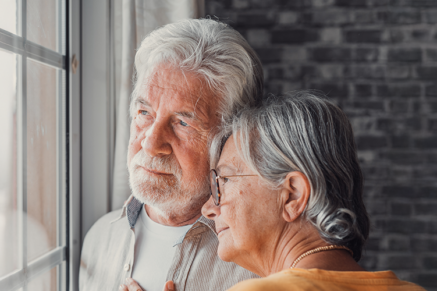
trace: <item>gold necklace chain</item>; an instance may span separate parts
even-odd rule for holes
[[[312,254],[324,251],[334,250],[336,249],[340,249],[347,250],[353,257],[353,252],[348,248],[344,246],[336,245],[328,245],[330,246],[319,247],[306,252],[299,256],[293,263],[290,268],[294,268],[297,264],[300,261],[307,256]]]

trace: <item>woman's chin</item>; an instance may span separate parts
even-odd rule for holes
[[[233,258],[232,253],[233,253],[232,248],[230,245],[225,242],[223,242],[219,240],[219,244],[218,248],[217,253],[220,259],[227,262],[231,262],[233,261],[232,258]]]

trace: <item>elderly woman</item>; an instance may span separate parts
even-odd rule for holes
[[[218,254],[222,260],[234,262],[264,278],[245,281],[234,286],[231,291],[255,290],[425,290],[418,286],[398,279],[392,271],[367,272],[357,263],[361,258],[363,246],[369,234],[369,221],[362,198],[363,180],[357,157],[352,128],[345,114],[332,103],[309,92],[300,92],[283,97],[273,97],[261,108],[244,111],[213,140],[211,151],[211,181],[211,198],[204,206],[202,212],[205,217],[214,220],[219,241]]]

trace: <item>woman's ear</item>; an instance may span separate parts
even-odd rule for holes
[[[310,195],[311,189],[310,183],[305,175],[300,172],[297,171],[288,173],[285,180],[284,179],[283,188],[281,192],[281,196],[283,205],[283,217],[287,222],[291,222],[295,220],[302,214],[306,207]]]

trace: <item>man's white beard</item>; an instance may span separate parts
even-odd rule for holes
[[[209,180],[205,177],[207,173],[199,173],[199,179],[188,185],[182,182],[182,169],[176,160],[173,155],[162,157],[164,158],[148,157],[143,150],[140,150],[132,159],[129,165],[129,182],[132,193],[135,198],[159,211],[161,216],[167,217],[171,217],[176,214],[181,215],[185,211],[189,212],[196,208],[200,208],[206,202],[209,191]],[[173,175],[167,175],[157,176],[146,172],[142,167],[152,171],[168,173]]]

